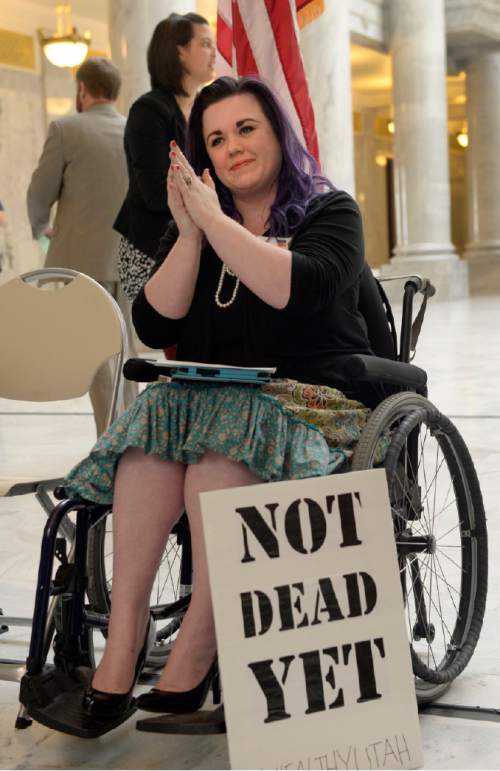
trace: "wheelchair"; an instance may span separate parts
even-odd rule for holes
[[[428,280],[419,276],[399,277],[405,279],[399,349],[395,322],[386,294],[367,266],[360,285],[359,309],[365,319],[374,356],[350,355],[342,363],[343,372],[351,379],[384,384],[390,394],[372,411],[346,471],[383,467],[386,471],[417,700],[425,705],[440,697],[467,665],[476,647],[484,617],[487,587],[487,542],[486,519],[478,479],[469,451],[455,426],[427,398],[427,374],[411,363],[428,299],[435,291]],[[97,736],[116,726],[110,725],[99,732],[86,729],[70,700],[89,683],[94,669],[93,632],[99,630],[106,635],[112,580],[109,563],[111,546],[110,507],[77,499],[67,499],[63,488],[54,491],[60,501],[47,521],[43,536],[30,649],[20,688],[21,709],[15,727],[27,727],[33,719],[53,728],[84,737]],[[150,608],[156,624],[156,642],[146,661],[149,666],[163,666],[190,600],[191,552],[187,520],[184,514],[174,529],[164,554],[165,577],[158,576]],[[69,557],[65,539],[59,535],[60,524],[68,513],[76,512],[76,534]],[[414,298],[420,293],[423,298],[419,312],[414,315]],[[50,596],[56,597],[52,618],[47,615]],[[53,664],[46,664],[51,645],[54,651]],[[54,555],[60,563],[52,580]]]

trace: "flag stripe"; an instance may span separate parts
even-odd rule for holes
[[[288,3],[286,9],[274,0],[264,0],[274,34],[278,52],[289,91],[302,127],[310,151],[318,160],[319,151],[314,122],[314,114],[308,91],[307,81],[301,57],[291,8]]]
[[[241,75],[258,75],[259,71],[248,35],[240,13],[238,2],[233,0],[233,43],[236,55],[237,72]]]
[[[231,28],[223,17],[220,14],[217,21],[217,48],[220,54],[231,67],[232,59],[232,54],[233,36]]]
[[[260,76],[272,85],[273,89],[280,99],[301,141],[305,142],[305,138],[301,123],[295,108],[274,40],[274,34],[266,8],[264,0],[239,0],[238,4],[248,39],[251,40],[253,52]],[[238,74],[248,74],[241,71],[238,66]]]
[[[232,68],[234,74],[242,75],[257,74],[271,85],[287,112],[296,132],[312,154],[319,160],[318,144],[314,123],[314,115],[301,55],[298,35],[297,12],[301,14],[314,8],[323,10],[323,0],[218,0],[217,37],[217,57],[219,72],[226,73]]]

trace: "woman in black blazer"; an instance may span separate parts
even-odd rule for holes
[[[215,51],[214,36],[205,18],[195,13],[181,15],[173,13],[156,26],[148,48],[147,60],[152,89],[135,101],[130,110],[125,130],[125,148],[129,177],[129,187],[126,197],[113,227],[122,235],[119,247],[118,273],[124,290],[131,301],[149,277],[159,242],[171,217],[167,202],[166,180],[169,167],[169,143],[173,140],[184,149],[186,123],[195,94],[201,86],[215,77]]]

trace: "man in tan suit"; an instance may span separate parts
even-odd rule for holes
[[[27,196],[28,212],[34,239],[46,234],[51,239],[44,266],[71,268],[87,274],[99,282],[115,297],[123,312],[131,339],[130,307],[119,286],[117,272],[117,252],[120,235],[113,230],[113,224],[128,189],[128,177],[123,142],[125,119],[114,107],[121,84],[120,72],[108,59],[90,58],[80,66],[76,74],[77,93],[76,100],[77,114],[63,117],[51,123],[41,157],[30,183]],[[98,434],[105,428],[112,387],[110,367],[100,368],[90,390]],[[128,407],[138,391],[136,384],[125,381],[124,403]],[[57,202],[57,211],[53,227],[49,225],[51,207]]]

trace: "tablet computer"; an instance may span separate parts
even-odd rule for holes
[[[153,382],[167,377],[174,381],[196,381],[238,383],[257,385],[270,382],[276,371],[276,367],[242,367],[224,364],[219,364],[174,360],[131,359],[126,362],[123,370],[124,376],[128,379],[146,382]]]

